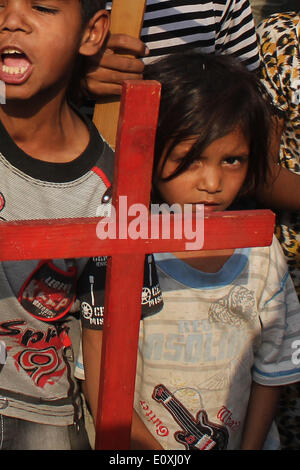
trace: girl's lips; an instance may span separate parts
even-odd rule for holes
[[[194,205],[198,204],[201,204],[207,206],[216,206],[220,204],[221,203],[215,202],[202,201],[199,201],[195,202],[190,203]]]
[[[193,203],[193,210],[196,210],[196,205],[204,205],[204,212],[206,213],[221,210],[219,209],[220,205],[216,203],[210,203],[200,202],[196,202],[198,203]]]
[[[209,205],[204,204],[204,213],[207,213],[217,211],[219,210],[219,205],[215,204],[207,204]]]

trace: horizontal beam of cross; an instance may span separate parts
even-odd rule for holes
[[[101,218],[89,218],[6,222],[0,221],[0,257],[2,261],[34,259],[65,258],[86,257],[117,254],[186,251],[186,244],[192,241],[183,235],[182,239],[171,238],[174,231],[174,223],[172,215],[170,221],[170,239],[118,239],[110,239],[102,240],[97,237],[97,227]],[[238,248],[270,245],[272,240],[274,223],[274,214],[268,210],[257,210],[253,211],[221,212],[205,216],[204,223],[204,250]],[[128,227],[135,218],[128,217]],[[149,223],[149,234],[151,234],[151,217]]]

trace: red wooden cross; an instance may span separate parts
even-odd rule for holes
[[[97,238],[96,231],[99,218],[0,222],[0,260],[15,260],[86,257],[104,255],[109,255],[106,284],[104,333],[98,414],[96,430],[96,449],[121,450],[129,449],[136,366],[139,324],[141,312],[141,297],[144,269],[144,258],[146,253],[161,252],[184,251],[188,239],[141,239],[135,240],[127,239],[101,240]],[[112,203],[118,212],[119,196],[127,195],[129,205],[139,202],[148,207],[151,184],[152,161],[160,93],[160,87],[157,82],[125,82],[123,89],[116,152],[116,160]],[[227,212],[205,216],[203,249],[221,249],[271,245],[274,226],[274,214],[267,210],[254,211]]]

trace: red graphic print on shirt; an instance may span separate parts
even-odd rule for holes
[[[12,355],[14,359],[16,368],[19,372],[24,371],[32,380],[36,386],[43,388],[46,384],[53,385],[64,373],[66,369],[66,364],[63,358],[63,353],[65,345],[63,341],[64,336],[67,332],[67,328],[63,326],[57,327],[51,326],[45,331],[40,331],[27,328],[24,321],[14,320],[0,323],[0,338],[10,337],[16,345],[7,347],[8,355]]]

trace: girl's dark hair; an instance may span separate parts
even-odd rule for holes
[[[80,0],[82,15],[83,25],[87,25],[85,24],[92,18],[95,13],[99,10],[105,9],[106,1],[107,0]]]
[[[184,172],[209,144],[233,131],[239,125],[250,144],[250,153],[248,171],[243,189],[245,192],[253,189],[266,181],[268,166],[268,153],[270,118],[270,110],[259,81],[255,73],[250,71],[237,59],[228,55],[211,55],[195,52],[189,52],[182,54],[173,54],[146,66],[144,76],[148,80],[157,80],[162,84],[161,100],[154,161],[154,175],[166,145],[171,143],[163,164],[172,150],[179,142],[192,136],[198,136],[197,141],[172,175],[164,180],[169,180]]]

